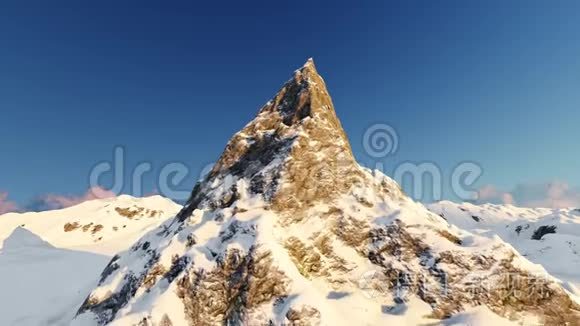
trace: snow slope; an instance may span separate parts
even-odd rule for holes
[[[505,318],[500,318],[486,307],[484,306],[479,306],[475,307],[469,308],[463,312],[459,313],[452,317],[448,319],[441,322],[441,325],[448,326],[486,326],[490,325],[497,326],[514,326],[518,325],[518,323],[504,319]]]
[[[128,196],[122,196],[115,198],[94,200],[64,209],[35,213],[11,213],[0,216],[0,290],[0,307],[0,325],[65,325],[69,323],[88,292],[97,282],[99,273],[111,259],[112,254],[126,249],[135,241],[151,228],[155,228],[167,218],[173,216],[182,207],[169,200],[158,196],[143,198],[135,198]],[[133,211],[139,211],[139,207],[144,207],[140,214],[136,214],[129,219],[126,215]],[[65,225],[76,225],[80,227],[65,229]]]
[[[447,201],[427,205],[431,211],[444,217],[447,221],[461,228],[486,237],[498,236],[503,240],[509,243],[523,256],[535,263],[540,264],[552,275],[564,281],[567,289],[579,296],[580,282],[580,210],[571,208],[565,209],[531,208],[522,208],[509,205],[496,205],[492,204],[476,205],[465,203],[460,204]]]

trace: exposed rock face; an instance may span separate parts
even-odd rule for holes
[[[353,325],[364,319],[369,325],[389,323],[389,314],[416,297],[429,307],[428,312],[408,312],[423,315],[425,320],[449,317],[471,305],[485,305],[501,316],[516,319],[534,315],[546,324],[575,323],[579,307],[555,281],[548,277],[538,293],[519,299],[512,290],[523,291],[523,286],[501,283],[501,277],[513,274],[531,278],[538,270],[532,270],[527,261],[498,239],[484,239],[450,226],[445,219],[432,213],[403,195],[396,183],[379,172],[362,168],[356,163],[323,81],[310,59],[260,111],[257,117],[232,137],[218,162],[208,176],[195,186],[189,201],[177,217],[145,236],[128,251],[115,257],[103,272],[99,285],[80,308],[77,320],[91,319],[102,325],[114,321],[120,324],[185,325]],[[373,277],[361,285],[361,275],[374,270]],[[491,287],[483,286],[483,281],[491,283]],[[369,289],[377,295],[367,296]],[[477,295],[469,295],[472,287]],[[342,305],[339,300],[351,300]],[[481,282],[474,282],[474,274]]]

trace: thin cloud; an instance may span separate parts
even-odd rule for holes
[[[557,208],[580,207],[580,189],[574,188],[564,182],[555,181],[554,182],[539,184],[521,184],[517,186],[512,190],[507,192],[503,191],[492,185],[487,185],[479,189],[478,203],[508,204],[525,207],[538,207]]]
[[[478,202],[481,203],[505,204],[509,204],[513,205],[514,201],[513,196],[509,193],[498,190],[495,186],[491,185],[486,185],[479,189],[478,194]]]
[[[8,199],[8,193],[6,192],[0,192],[0,215],[3,214],[11,212],[15,212],[19,210],[18,205]]]
[[[49,194],[38,197],[26,206],[26,210],[31,211],[41,211],[59,209],[76,205],[89,200],[107,198],[116,196],[116,194],[100,187],[93,187],[88,189],[86,193],[80,196],[70,196],[53,194]]]

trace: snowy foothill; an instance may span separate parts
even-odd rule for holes
[[[0,290],[0,303],[3,308],[0,317],[0,325],[67,325],[90,290],[95,286],[101,272],[113,255],[126,249],[151,228],[155,228],[166,219],[175,215],[181,206],[163,197],[134,198],[129,196],[120,196],[115,198],[91,200],[69,208],[43,212],[11,213],[0,216]]]
[[[100,274],[115,253],[125,251],[138,239],[178,212],[181,206],[159,196],[144,198],[121,196],[116,198],[95,200],[64,209],[37,213],[9,213],[0,217],[0,288],[0,300],[7,309],[0,316],[0,325],[67,325],[74,317],[78,308],[89,292],[96,286]],[[566,264],[577,263],[577,257],[568,245],[576,243],[580,213],[574,210],[531,209],[497,205],[478,205],[443,202],[429,205],[429,209],[455,226],[458,233],[469,231],[480,236],[492,238],[496,235],[507,241],[533,261],[537,261],[559,278],[569,280],[570,291],[574,291],[580,275],[570,268],[568,274],[561,272],[566,269]],[[318,290],[305,283],[296,287],[304,290],[301,301],[309,297],[328,302],[324,311],[329,315],[341,316],[341,310],[354,308],[362,313],[354,319],[366,320],[366,326],[382,322],[396,322],[402,325],[414,325],[424,322],[447,325],[517,325],[512,321],[499,317],[484,306],[472,307],[444,321],[431,320],[416,316],[422,311],[425,316],[431,309],[422,301],[413,299],[394,310],[383,305],[382,313],[373,314],[374,299],[367,294],[355,291],[337,292],[325,289],[326,296],[318,294]],[[254,211],[239,215],[242,221],[259,221],[260,230],[275,230],[271,224],[275,216],[260,209],[260,200],[247,200],[245,210]],[[335,242],[337,252],[359,266],[360,275],[373,268],[350,249]],[[310,221],[299,228],[290,228],[287,234],[307,240],[311,229],[320,229],[319,221]],[[161,311],[171,311],[178,302],[173,302],[171,296],[159,294],[153,309]],[[557,233],[545,235],[541,240],[531,240],[535,228],[550,223],[557,226]],[[559,250],[559,254],[569,254],[568,261],[561,263],[546,251],[558,244],[567,244],[565,251]],[[122,213],[128,206],[144,212],[160,211],[159,217],[151,218],[151,213],[129,218]],[[206,241],[220,228],[215,223],[205,224],[196,234],[207,234],[207,239],[200,237],[198,241]],[[285,261],[284,247],[275,251],[275,257],[289,269],[293,262]],[[276,243],[275,238],[281,236],[274,233],[261,232],[262,242]],[[107,225],[93,235],[91,227],[83,232],[83,225]],[[65,224],[76,222],[84,223],[76,230],[65,231]],[[94,325],[94,320],[86,318],[85,322],[77,319],[77,324]],[[203,266],[206,255],[196,255],[195,259]],[[402,218],[415,220],[420,214],[411,214]],[[407,207],[417,205],[416,211],[421,211],[421,205],[408,202]],[[352,202],[346,201],[344,207],[353,206]],[[323,284],[319,284],[320,290],[327,288]],[[292,275],[297,280],[301,275]],[[385,219],[376,223],[387,223]],[[117,324],[124,324],[122,319]]]
[[[559,209],[539,208],[526,208],[509,205],[502,205],[490,204],[476,205],[469,203],[456,203],[448,201],[443,201],[427,205],[428,209],[444,218],[450,223],[460,228],[485,237],[498,237],[513,246],[522,256],[546,269],[549,274],[561,280],[563,287],[578,297],[580,293],[580,210],[576,208]]]

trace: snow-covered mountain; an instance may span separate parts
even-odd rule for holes
[[[563,281],[566,288],[580,296],[580,209],[571,208],[565,209],[531,208],[522,208],[509,205],[496,205],[492,204],[478,205],[467,203],[460,204],[447,201],[427,205],[430,210],[443,217],[451,223],[463,229],[482,236],[491,237],[498,236],[504,241],[508,242],[522,255],[532,262],[542,265],[552,275]]]
[[[395,182],[379,172],[366,169],[356,163],[347,138],[336,115],[324,82],[310,59],[258,113],[257,117],[232,137],[212,172],[194,187],[189,201],[175,217],[148,232],[128,249],[115,256],[102,271],[97,285],[86,297],[73,321],[75,325],[322,325],[377,325],[458,324],[511,324],[510,320],[525,324],[578,325],[580,306],[576,298],[540,265],[532,263],[499,237],[461,229],[407,197]]]
[[[158,226],[169,217],[173,217],[182,207],[167,199],[159,196],[136,198],[124,195],[114,198],[92,200],[64,209],[43,212],[11,213],[0,216],[0,290],[0,311],[0,325],[68,325],[86,296],[87,292],[97,284],[99,274],[114,254],[126,249],[148,231]]]

